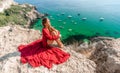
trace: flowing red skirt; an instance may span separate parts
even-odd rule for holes
[[[65,52],[60,49],[56,47],[45,47],[47,48],[43,47],[42,42],[41,40],[37,40],[29,44],[25,45],[20,45],[19,44],[18,49],[21,54],[20,62],[21,61],[24,65],[24,63],[28,63],[33,67],[44,66],[50,69],[52,66],[52,64],[59,64],[64,62],[67,61],[67,60],[70,56],[70,54]]]

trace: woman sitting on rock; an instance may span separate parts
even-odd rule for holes
[[[26,63],[28,62],[31,66],[36,67],[40,66],[44,66],[50,69],[51,68],[53,64],[59,64],[64,62],[67,61],[67,60],[70,56],[70,54],[65,52],[59,48],[60,47],[63,47],[64,47],[64,46],[61,41],[60,39],[60,35],[59,31],[54,28],[50,25],[50,22],[48,18],[43,18],[42,21],[43,26],[42,33],[42,39],[39,39],[30,43],[26,45],[22,45],[22,44],[18,46],[18,49],[21,54],[21,59],[20,59],[22,63]],[[59,47],[58,47],[51,46],[51,44],[55,41],[56,41],[58,45]]]
[[[54,41],[56,41],[59,47],[63,48],[64,46],[60,39],[61,35],[60,35],[59,31],[52,27],[48,18],[44,18],[42,21],[42,23],[44,27],[45,28],[49,31],[50,35],[49,38],[50,36],[54,37],[58,36],[59,38],[55,40],[50,40],[52,39],[48,38],[47,43],[48,44],[50,45],[53,44]]]

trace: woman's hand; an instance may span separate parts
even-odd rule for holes
[[[58,35],[58,32],[54,31],[53,32],[52,30],[51,35],[56,36]]]

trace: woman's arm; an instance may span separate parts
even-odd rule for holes
[[[42,30],[44,36],[45,36],[50,40],[55,40],[59,38],[59,34],[57,35],[51,35],[49,32],[49,30],[45,29]]]

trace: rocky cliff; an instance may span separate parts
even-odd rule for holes
[[[0,6],[0,11],[3,11],[1,12],[0,13],[0,26],[3,26],[11,24],[20,25],[26,27],[31,27],[37,19],[41,18],[45,15],[43,14],[42,14],[37,11],[35,6],[28,4],[18,4],[16,3],[12,0],[3,0],[0,2],[1,8]]]
[[[52,69],[48,69],[42,66],[36,68],[32,68],[29,64],[21,64],[20,61],[20,54],[17,50],[18,45],[23,44],[27,44],[31,42],[41,38],[41,34],[40,31],[32,29],[24,28],[18,25],[8,25],[10,26],[0,27],[0,64],[0,73],[120,73],[120,39],[116,39],[107,37],[98,37],[91,39],[91,42],[89,43],[82,43],[77,46],[75,44],[71,45],[66,45],[65,48],[61,49],[63,50],[69,53],[70,53],[71,56],[68,61],[62,64],[57,65],[53,65],[53,67]]]
[[[77,53],[81,53],[82,55],[86,56],[87,59],[94,61],[94,62],[96,65],[96,73],[120,73],[120,38],[116,39],[109,37],[95,37],[91,39],[89,43],[87,43],[85,42],[78,45],[78,43],[76,43],[72,45],[68,46],[72,48],[71,49],[77,52]]]
[[[26,44],[31,42],[33,41],[41,38],[41,35],[39,31],[31,29],[27,29],[23,28],[18,25],[13,26],[14,25],[9,26],[1,27],[0,30],[1,31],[0,34],[0,73],[96,73],[96,63],[95,65],[94,61],[87,59],[85,56],[70,49],[71,48],[66,46],[64,49],[61,50],[63,50],[70,53],[71,55],[71,56],[67,62],[57,65],[54,65],[52,69],[50,69],[50,70],[42,66],[36,68],[32,68],[29,64],[24,64],[24,65],[20,63],[20,54],[17,50],[18,45],[22,44]]]

